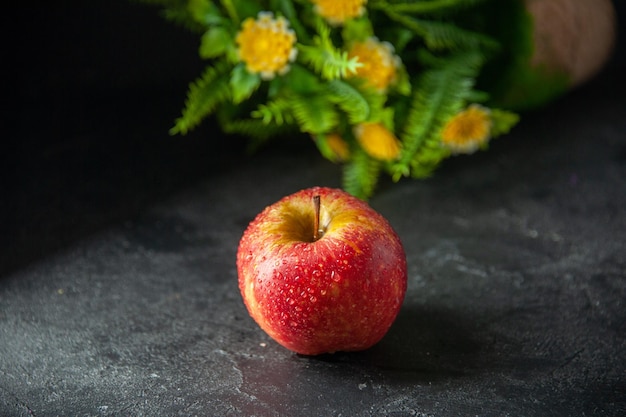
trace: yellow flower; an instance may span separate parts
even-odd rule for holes
[[[474,152],[481,146],[487,143],[490,138],[492,123],[491,117],[488,109],[479,105],[473,104],[467,108],[454,116],[445,124],[441,132],[442,143],[456,153],[465,153],[469,154]]]
[[[328,21],[332,25],[341,25],[347,20],[354,18],[359,17],[365,13],[365,5],[368,0],[310,0],[314,5],[316,13]]]
[[[289,71],[289,63],[295,60],[297,53],[295,46],[296,40],[295,33],[289,27],[289,22],[283,17],[274,18],[272,12],[260,12],[256,20],[248,17],[242,24],[242,28],[236,37],[239,58],[246,64],[246,69],[251,73],[259,73],[264,80],[272,79],[277,74],[281,75]]]
[[[358,142],[367,153],[374,158],[387,161],[396,159],[399,155],[400,151],[400,143],[396,136],[381,123],[361,123],[354,128],[354,134]]]
[[[331,150],[338,161],[344,161],[348,160],[350,156],[350,152],[349,147],[347,143],[339,134],[335,133],[331,133],[326,136],[326,142],[330,150]]]
[[[358,42],[352,45],[348,53],[349,58],[357,57],[361,66],[357,68],[355,76],[365,79],[371,86],[383,93],[389,86],[396,81],[396,75],[399,64],[399,58],[395,55],[393,47],[390,43],[379,41],[376,37],[372,37],[364,42]]]

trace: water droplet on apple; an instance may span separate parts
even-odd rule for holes
[[[315,270],[312,271],[312,276],[319,278],[322,274],[320,270],[315,269]]]
[[[317,299],[316,297],[312,295],[309,299],[312,303],[314,303],[318,300]]]
[[[293,305],[295,302],[295,300],[291,298],[287,298],[287,301],[289,305]]]
[[[321,291],[320,289],[320,293],[322,296],[326,295],[327,291],[323,289]]]

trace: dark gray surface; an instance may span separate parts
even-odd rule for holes
[[[339,169],[320,159],[310,143],[283,142],[252,158],[235,158],[237,146],[218,145],[219,134],[206,125],[190,140],[168,139],[165,132],[178,112],[189,70],[151,73],[166,89],[136,88],[140,74],[179,49],[164,22],[137,23],[143,11],[114,3],[96,1],[76,10],[83,20],[71,19],[86,35],[73,44],[73,28],[54,19],[66,14],[52,6],[22,12],[46,38],[55,40],[45,56],[64,54],[71,67],[54,62],[37,88],[26,89],[6,137],[18,145],[0,156],[14,174],[2,177],[0,284],[0,416],[457,416],[620,416],[626,414],[626,114],[623,56],[598,79],[540,112],[526,116],[512,134],[495,141],[488,152],[447,161],[431,179],[394,184],[384,181],[371,204],[397,228],[407,251],[409,270],[408,296],[395,325],[380,343],[366,352],[309,358],[292,354],[269,340],[247,315],[238,291],[234,261],[238,240],[248,221],[266,205],[305,186],[339,184]],[[133,54],[133,47],[77,61],[69,51],[92,51],[88,33],[106,47],[113,36],[118,42],[154,40],[152,62]],[[110,93],[92,89],[91,76],[114,81]],[[116,58],[123,64],[98,74],[99,64]],[[141,35],[116,34],[124,26]],[[125,25],[114,26],[122,9]],[[28,77],[38,72],[34,57]],[[46,30],[60,26],[65,35]],[[29,85],[20,77],[13,85]]]
[[[113,226],[5,277],[0,283],[0,415],[26,416],[83,415],[283,415],[298,416],[343,415],[618,416],[626,412],[625,340],[626,298],[626,125],[623,96],[605,94],[603,82],[573,94],[551,108],[528,117],[513,134],[494,143],[490,152],[449,161],[431,180],[384,183],[371,203],[397,228],[407,251],[409,270],[408,294],[398,319],[382,342],[366,352],[311,358],[294,355],[272,342],[248,317],[238,292],[234,261],[238,240],[248,221],[266,205],[304,186],[338,184],[338,170],[310,152],[300,153],[294,148],[271,149],[145,210],[136,218]]]

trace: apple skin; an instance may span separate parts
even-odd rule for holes
[[[238,281],[242,297],[250,315],[266,333],[285,348],[303,355],[315,355],[340,351],[360,351],[373,346],[386,334],[400,310],[407,289],[407,269],[405,252],[398,236],[386,219],[365,202],[339,189],[314,187],[292,194],[267,207],[249,224],[240,241],[237,254]],[[314,196],[320,196],[320,215],[319,225],[323,233],[317,240],[313,239],[315,213]]]

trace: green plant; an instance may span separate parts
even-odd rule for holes
[[[311,136],[323,156],[344,166],[343,188],[354,195],[366,199],[374,193],[380,174],[387,173],[395,182],[404,177],[425,178],[448,156],[486,148],[490,139],[507,132],[518,120],[517,115],[504,109],[488,108],[489,94],[478,89],[476,83],[485,65],[497,55],[501,47],[497,37],[490,33],[486,19],[490,0],[425,0],[421,1],[367,0],[139,0],[161,6],[165,17],[197,32],[201,38],[199,53],[208,62],[206,70],[190,85],[184,109],[171,130],[171,134],[186,134],[209,116],[215,116],[225,131],[250,136],[252,146],[257,146],[277,134],[300,132]]]

